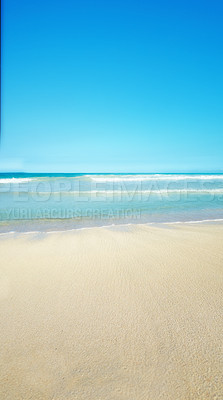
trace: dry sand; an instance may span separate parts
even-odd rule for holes
[[[71,400],[160,400],[223,399],[223,361],[222,357],[223,331],[222,303],[223,273],[223,225],[174,225],[167,227],[131,226],[124,228],[98,228],[68,233],[55,233],[39,237],[34,235],[0,236],[0,260],[1,266],[0,293],[1,331],[0,337],[1,351],[0,367],[1,373],[0,400],[7,400]]]

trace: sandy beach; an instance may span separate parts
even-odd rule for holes
[[[1,351],[0,365],[1,373],[0,400],[145,400],[219,400],[223,398],[223,295],[223,224],[185,224],[181,225],[149,226],[144,225],[106,228],[95,228],[63,233],[2,235],[0,239],[0,295],[1,329],[0,337]]]

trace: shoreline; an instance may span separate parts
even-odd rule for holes
[[[223,218],[218,218],[214,219],[195,220],[181,221],[159,222],[145,222],[135,223],[131,222],[123,223],[117,223],[105,225],[95,225],[89,226],[77,227],[70,229],[58,230],[26,231],[12,231],[0,232],[0,236],[9,235],[16,235],[41,234],[67,233],[72,232],[93,229],[104,229],[102,228],[108,229],[116,227],[140,226],[162,227],[168,225],[172,226],[173,225],[181,225],[183,226],[188,224],[191,225],[195,224],[219,225],[223,224]],[[29,220],[34,222],[36,220]],[[22,220],[21,223],[22,225]]]

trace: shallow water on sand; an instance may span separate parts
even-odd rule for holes
[[[42,231],[63,230],[95,226],[132,223],[153,223],[198,221],[209,220],[213,221],[223,219],[223,174],[27,174],[15,173],[13,174],[0,174],[0,232],[19,231]]]

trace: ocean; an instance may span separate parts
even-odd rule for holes
[[[76,174],[0,173],[0,232],[47,232],[68,230],[96,226],[119,225],[133,223],[140,224],[147,223],[157,224],[183,222],[195,223],[205,221],[223,221],[223,174],[151,174],[147,173],[135,174]]]

